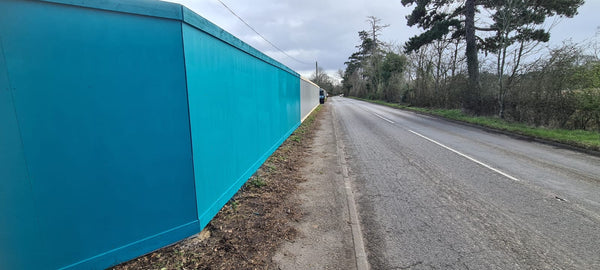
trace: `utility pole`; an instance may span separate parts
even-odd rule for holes
[[[315,78],[317,81],[319,77],[318,74],[319,76],[318,71],[318,63],[316,60],[315,65]]]

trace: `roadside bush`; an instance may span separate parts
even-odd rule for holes
[[[600,131],[600,89],[587,89],[585,90],[577,91],[573,93],[577,108],[571,117],[572,124],[574,129],[591,130],[595,130]]]

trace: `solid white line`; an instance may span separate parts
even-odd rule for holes
[[[374,112],[372,112],[374,115],[390,123],[394,124],[394,123],[393,121],[382,116]]]
[[[522,180],[520,180],[512,176],[492,167],[467,155],[460,152],[442,144],[436,141],[416,132],[411,130],[407,130],[410,132],[425,139],[438,145],[457,154],[470,160],[480,165],[493,171],[514,181],[518,182]]]
[[[376,113],[373,111],[360,105],[356,107],[368,113],[370,113],[376,116],[381,119],[386,121],[392,124],[394,124],[395,123],[391,120],[381,115]],[[352,103],[354,103],[353,101]]]

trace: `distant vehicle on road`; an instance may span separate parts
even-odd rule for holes
[[[320,104],[324,104],[325,100],[326,100],[327,94],[325,90],[321,88],[319,91],[320,91],[320,98],[319,100]]]

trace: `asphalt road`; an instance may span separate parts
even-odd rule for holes
[[[338,130],[345,145],[351,177],[357,197],[358,208],[369,261],[372,269],[600,269],[600,158],[543,144],[525,141],[430,117],[345,98],[334,97],[327,100],[332,109]]]

